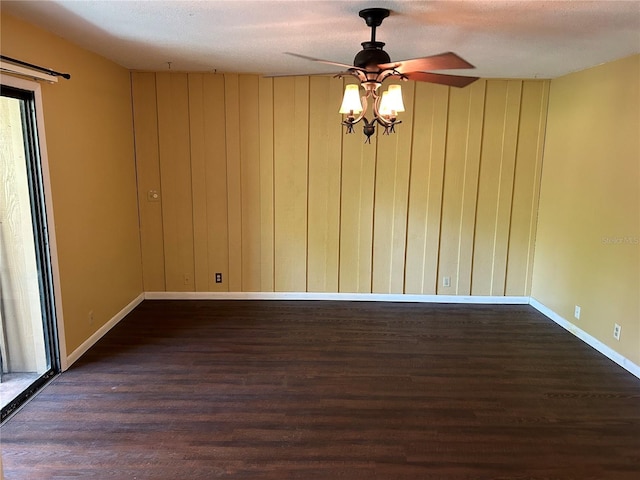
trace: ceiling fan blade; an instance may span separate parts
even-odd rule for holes
[[[479,77],[472,77],[442,74],[426,72],[411,72],[403,74],[403,75],[410,80],[426,82],[439,84],[456,87],[464,87],[479,79]]]
[[[353,74],[348,71],[344,71],[340,72],[316,73],[309,73],[287,74],[263,74],[262,77],[267,78],[295,77],[302,76],[328,76],[337,77],[350,76]]]
[[[303,55],[290,52],[284,52],[285,54],[296,57],[311,61],[323,63],[331,65],[335,65],[349,69],[354,69],[363,70],[359,68],[352,65],[336,62],[320,59]]]
[[[401,73],[424,71],[437,70],[460,69],[475,68],[474,66],[463,59],[453,52],[447,52],[436,55],[378,65],[379,69],[394,69]]]

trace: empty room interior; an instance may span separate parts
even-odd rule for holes
[[[523,1],[347,1],[67,1],[1,1],[1,23],[0,322],[2,418],[0,471],[8,479],[92,478],[117,479],[231,478],[460,479],[523,478],[637,479],[640,471],[640,1]],[[401,99],[390,108],[394,91]]]

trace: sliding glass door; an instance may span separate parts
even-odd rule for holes
[[[54,301],[43,186],[36,119],[34,92],[2,85],[0,103],[0,364],[0,399],[2,421],[59,371]]]

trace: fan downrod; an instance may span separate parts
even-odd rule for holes
[[[367,25],[372,28],[371,35],[371,43],[375,42],[376,27],[380,26],[383,20],[390,15],[390,10],[382,8],[367,8],[369,9],[364,9],[359,12],[359,16],[364,19]]]
[[[377,64],[390,63],[390,56],[383,50],[385,43],[376,41],[376,27],[381,25],[383,20],[390,15],[390,10],[382,8],[368,8],[360,11],[359,16],[364,19],[366,23],[371,29],[371,41],[362,43],[363,50],[358,53],[354,59],[354,64],[356,67],[375,70]]]

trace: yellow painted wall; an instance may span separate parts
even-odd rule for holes
[[[131,103],[130,75],[127,70],[101,57],[3,12],[1,16],[1,53],[5,55],[70,73],[72,78],[53,85],[42,84],[45,125],[54,209],[67,352],[71,353],[104,324],[142,292],[141,254],[136,201],[136,185]],[[93,325],[88,322],[88,314],[91,309],[94,313]]]
[[[545,148],[532,293],[534,298],[636,364],[640,365],[640,55],[631,57],[552,80],[550,91],[547,135]],[[613,339],[614,322],[622,326],[620,342]],[[574,319],[574,305],[581,306],[580,320]]]
[[[464,90],[413,82],[403,83],[406,111],[395,135],[384,136],[380,133],[366,146],[360,127],[355,135],[343,135],[338,112],[344,80],[319,77],[265,79],[248,74],[132,73],[134,115],[143,252],[144,290],[148,291],[262,291],[357,292],[480,295],[529,295],[548,90],[548,81],[479,81]],[[160,202],[149,198],[151,191],[160,191]],[[443,276],[451,277],[451,287],[442,287]],[[223,283],[215,283],[215,272],[223,273]]]

